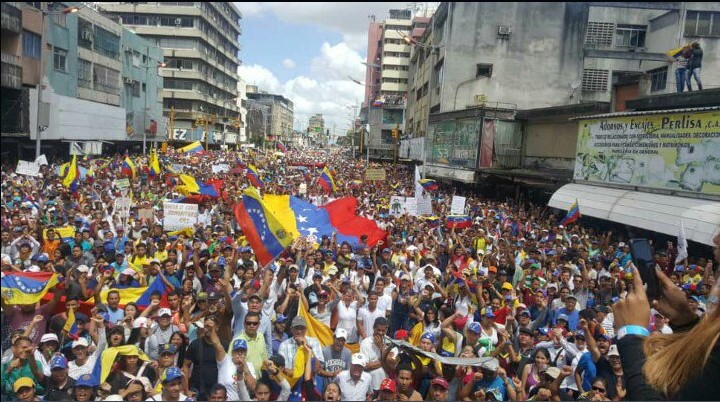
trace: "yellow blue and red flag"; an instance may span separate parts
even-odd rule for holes
[[[178,176],[183,184],[176,187],[176,191],[185,194],[197,194],[204,195],[215,198],[219,198],[219,194],[215,186],[208,184],[198,182],[193,176],[185,174],[180,174]]]
[[[102,300],[107,300],[107,294],[111,291],[117,291],[120,296],[120,300],[119,305],[123,306],[130,302],[134,302],[139,308],[144,308],[150,305],[151,300],[151,296],[156,290],[161,296],[161,306],[167,306],[167,295],[165,285],[161,279],[157,278],[148,287],[130,287],[122,289],[111,289],[102,291],[100,295]]]
[[[419,179],[419,183],[425,190],[429,191],[433,191],[438,189],[439,187],[438,183],[435,180],[431,179],[421,179],[420,181]]]
[[[472,226],[472,219],[467,215],[449,215],[446,219],[446,227],[449,228],[455,227],[456,228],[467,228]]]
[[[292,244],[294,237],[292,233],[288,232],[285,225],[275,216],[265,204],[256,188],[247,188],[243,194],[243,201],[237,204],[235,208],[235,216],[243,231],[260,264],[264,266],[270,263],[285,250],[285,248]]]
[[[46,272],[30,273],[32,272],[13,272],[5,275],[1,280],[1,286],[2,298],[6,304],[17,305],[30,304],[34,304],[41,300],[46,293],[58,283],[57,274]]]
[[[67,319],[63,329],[67,334],[70,339],[77,340],[79,336],[79,331],[77,321],[76,323],[75,311],[73,308],[69,308],[67,315]]]
[[[252,186],[256,187],[257,188],[263,188],[264,184],[260,178],[257,169],[254,165],[250,164],[248,164],[247,168],[247,172],[246,176],[250,182]]]
[[[564,225],[564,226],[570,223],[572,223],[578,220],[581,216],[577,199],[575,201],[570,207],[566,216],[562,220],[559,225]]]
[[[156,177],[160,175],[161,174],[161,170],[159,160],[157,153],[158,152],[154,149],[151,151],[150,162],[149,177]]]
[[[129,156],[126,156],[121,166],[121,172],[130,178],[135,178],[137,174],[137,170],[135,165],[133,161],[131,160]]]
[[[63,185],[71,190],[72,192],[76,191],[79,184],[80,178],[80,173],[77,166],[77,157],[75,154],[67,170],[67,174],[63,180]]]
[[[205,150],[204,149],[201,142],[200,141],[196,141],[177,150],[180,152],[187,153],[195,153],[202,152]]]
[[[332,192],[337,190],[337,186],[333,176],[329,169],[328,170],[327,165],[323,170],[323,171],[320,177],[319,184],[325,189],[327,194],[333,193]]]

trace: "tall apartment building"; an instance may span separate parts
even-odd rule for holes
[[[326,131],[324,123],[324,119],[322,114],[316,114],[309,117],[308,126],[308,133],[310,138],[313,143],[318,144],[327,144],[326,139]]]
[[[720,6],[716,3],[683,2],[679,3],[590,2],[562,3],[477,3],[443,2],[433,16],[431,24],[412,50],[406,128],[409,135],[424,135],[425,174],[436,178],[482,184],[497,179],[538,184],[553,189],[572,180],[579,124],[573,117],[624,111],[631,99],[669,95],[676,91],[676,64],[666,51],[697,41],[704,50],[701,78],[706,89],[720,86]],[[710,104],[711,91],[681,95],[686,107]],[[669,100],[662,100],[669,109],[672,105]]]
[[[158,74],[158,65],[163,59],[161,49],[124,28],[87,3],[72,2],[28,3],[3,3],[3,97],[2,113],[3,117],[3,149],[17,149],[17,154],[24,159],[34,159],[38,132],[41,140],[40,153],[45,153],[48,157],[68,155],[68,141],[80,142],[97,152],[104,148],[109,151],[114,144],[117,148],[141,147],[165,138],[162,109],[157,90],[162,87],[162,81]],[[13,21],[19,14],[22,19],[22,30],[18,33]],[[14,79],[19,73],[22,78],[22,87]],[[5,68],[8,62],[13,68]]]
[[[228,136],[223,135],[223,129],[239,135],[240,108],[237,101],[238,68],[240,64],[238,39],[241,33],[240,21],[243,15],[234,3],[206,2],[109,2],[99,4],[106,11],[117,17],[121,24],[163,49],[166,66],[162,71],[164,81],[163,94],[163,110],[167,117],[173,109],[173,140],[188,142],[198,140],[205,142],[208,127],[210,134],[207,144],[227,142]]]
[[[405,40],[412,37],[413,28],[422,29],[429,19],[422,17],[412,18],[412,10],[389,10],[389,17],[382,22],[371,22],[368,33],[368,52],[366,78],[366,94],[361,111],[361,120],[369,126],[369,132],[364,141],[371,157],[380,158],[392,158],[395,147],[392,131],[396,129],[403,133],[404,127],[404,113],[408,83],[408,68],[410,59],[411,45]]]

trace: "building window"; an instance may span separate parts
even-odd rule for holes
[[[92,87],[92,62],[82,59],[78,59],[78,86],[81,87],[91,89]]]
[[[41,36],[32,32],[23,29],[23,56],[29,58],[36,59],[40,59],[41,45]]]
[[[599,92],[603,92],[607,91],[608,86],[608,82],[609,70],[593,69],[584,69],[582,79],[582,91]]]
[[[612,23],[596,22],[588,22],[587,32],[585,40],[585,46],[590,48],[607,47],[612,46],[613,34],[616,26]]]
[[[93,32],[93,27],[92,23],[81,18],[78,18],[78,46],[87,49],[92,50],[93,40],[94,35]]]
[[[616,29],[615,42],[615,46],[622,47],[628,47],[632,48],[637,47],[645,47],[646,26],[630,25],[624,25],[618,24]]]
[[[663,91],[666,87],[667,81],[668,66],[648,71],[648,74],[650,74],[651,82],[651,92]]]
[[[486,77],[488,78],[492,76],[493,66],[493,64],[489,64],[479,63],[476,67],[476,77]]]
[[[686,16],[684,36],[711,36],[716,37],[720,36],[720,12],[700,11],[688,11]]]
[[[118,94],[119,90],[120,72],[106,67],[95,64],[94,69],[94,89],[100,91],[109,93]]]
[[[67,72],[67,50],[61,49],[56,47],[54,48],[53,63],[53,68],[58,71]]]
[[[51,17],[55,24],[62,27],[66,27],[66,19],[67,15],[65,13],[59,12],[53,12],[52,14],[51,12]]]
[[[139,98],[140,96],[140,88],[141,86],[139,81],[133,80],[131,88],[131,93],[133,97]]]
[[[94,51],[102,55],[116,60],[119,59],[120,37],[117,35],[96,25],[94,31]]]

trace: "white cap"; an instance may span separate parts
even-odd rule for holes
[[[607,357],[616,356],[620,356],[617,345],[611,345],[609,348],[607,355]]]
[[[89,346],[89,344],[87,340],[88,339],[82,338],[77,339],[79,340],[73,341],[72,345],[72,349],[73,348],[80,346],[87,347]]]
[[[164,315],[168,315],[172,316],[172,311],[168,308],[161,308],[158,313],[158,317],[162,317]]]
[[[367,360],[363,353],[356,353],[352,355],[351,362],[352,365],[359,365],[363,367],[365,367],[367,363]]]
[[[411,245],[407,247],[407,251],[417,251],[418,249],[415,245]]]
[[[133,328],[150,328],[150,326],[148,323],[148,319],[145,317],[137,317],[133,322]]]
[[[338,327],[335,331],[335,338],[344,338],[346,341],[348,338],[348,333],[345,329]]]
[[[27,272],[31,272],[36,273],[41,271],[39,266],[35,265],[31,265],[27,270]]]
[[[624,242],[620,242],[618,245],[618,247],[625,247],[626,244]]]
[[[125,268],[121,273],[122,275],[126,275],[134,277],[132,278],[136,277],[137,273],[134,269],[130,268]]]
[[[52,333],[45,333],[41,338],[40,343],[42,343],[52,341],[59,342],[59,340],[56,334]]]
[[[85,272],[85,273],[89,272],[89,267],[86,265],[79,265],[76,270],[79,272]]]
[[[117,394],[113,394],[104,398],[104,401],[124,401],[124,399],[121,395]]]
[[[195,322],[192,324],[199,328],[204,329],[204,322],[203,320],[199,320]]]

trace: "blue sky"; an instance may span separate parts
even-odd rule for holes
[[[305,129],[309,116],[322,112],[326,122],[326,128],[335,126],[337,135],[349,128],[353,117],[348,106],[359,105],[364,95],[364,87],[352,82],[348,76],[364,81],[366,67],[360,63],[366,60],[368,27],[371,20],[368,16],[373,14],[378,21],[385,19],[390,9],[406,9],[407,3],[397,2],[372,3],[267,3],[235,2],[243,13],[240,57],[243,63],[239,70],[240,76],[249,84],[259,85],[260,90],[283,95],[294,102],[296,129]]]

